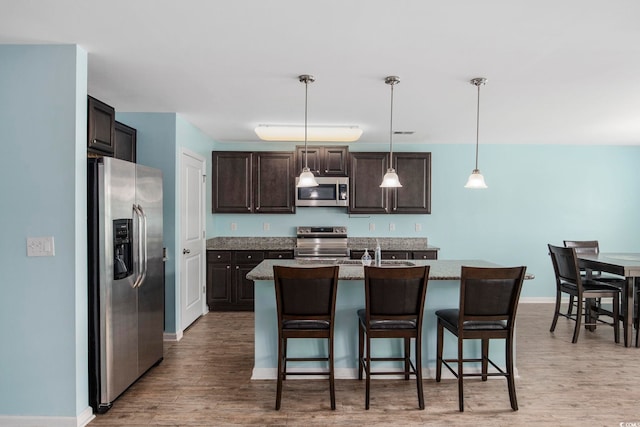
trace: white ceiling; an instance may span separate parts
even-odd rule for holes
[[[89,93],[123,112],[176,112],[218,142],[257,141],[253,130],[257,124],[302,124],[304,120],[304,85],[297,80],[298,74],[313,74],[317,81],[309,86],[309,125],[359,125],[364,131],[361,142],[388,143],[390,89],[383,79],[390,74],[402,78],[394,93],[394,131],[415,131],[415,135],[394,137],[394,142],[439,143],[475,143],[476,89],[468,80],[485,76],[489,81],[481,90],[480,143],[601,144],[640,144],[640,0],[439,0],[179,0],[0,0],[0,43],[78,43],[89,54]]]

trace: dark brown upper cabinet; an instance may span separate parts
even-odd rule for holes
[[[431,214],[431,153],[421,153],[394,153],[393,158],[394,168],[398,174],[401,183],[403,187],[395,189],[389,189],[390,203],[391,213],[408,214]]]
[[[135,129],[117,121],[115,123],[115,140],[113,157],[135,163],[136,161],[136,149],[137,131]]]
[[[386,190],[379,187],[381,181],[388,168],[388,153],[378,152],[351,152],[350,157],[350,192],[348,213],[364,213],[371,214],[388,213],[388,199]]]
[[[212,211],[215,213],[251,213],[253,206],[253,178],[252,176],[253,152],[213,152],[212,171]]]
[[[88,95],[88,122],[87,126],[88,134],[88,150],[95,153],[110,155],[114,154],[115,136],[115,109],[107,104]]]
[[[293,152],[214,152],[212,154],[212,212],[217,213],[295,213],[294,163],[295,157]]]
[[[386,189],[379,187],[381,181],[388,168],[389,160],[389,153],[373,152],[351,152],[350,157],[350,190],[349,213],[372,214],[388,213],[401,214],[429,214],[431,210],[430,196],[431,190],[431,153],[422,152],[416,153],[393,153],[393,163],[403,187]]]
[[[259,213],[295,213],[295,157],[293,152],[255,152],[254,175],[255,190],[254,205],[254,212]]]
[[[307,162],[309,169],[313,172],[315,176],[348,176],[349,155],[348,146],[307,146]],[[296,162],[297,166],[296,171],[296,176],[300,174],[305,164],[305,151],[304,146],[296,146]]]

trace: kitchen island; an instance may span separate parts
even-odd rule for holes
[[[273,265],[308,267],[331,264],[336,261],[321,262],[292,260],[265,260],[247,274],[247,279],[254,281],[255,315],[255,351],[252,379],[275,379],[277,370],[277,323],[276,304],[273,277]],[[359,261],[346,260],[340,262],[334,337],[334,361],[336,378],[357,378],[358,360],[358,349],[357,310],[364,307],[364,270]],[[461,266],[499,267],[493,263],[481,260],[410,260],[406,261],[387,261],[387,265],[430,265],[430,272],[425,307],[423,331],[423,367],[425,377],[435,377],[436,353],[436,323],[435,310],[458,307]],[[290,357],[300,357],[304,355],[316,355],[326,350],[326,341],[301,339],[292,341],[287,345]],[[375,339],[371,350],[382,357],[399,355],[402,351],[402,341],[397,339]],[[505,366],[504,344],[497,340],[490,348],[490,358],[499,366]],[[448,358],[457,356],[457,340],[450,334],[445,334],[444,357]],[[465,357],[480,354],[480,341],[465,342]],[[469,365],[464,368],[469,371],[480,368]],[[310,369],[308,363],[298,370]],[[386,369],[394,369],[392,364]],[[527,279],[534,278],[528,274]],[[444,378],[447,372],[443,370]]]

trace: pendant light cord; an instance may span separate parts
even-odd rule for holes
[[[306,79],[305,82],[305,119],[304,117],[305,123],[304,135],[305,141],[305,169],[308,169],[307,156],[307,119],[308,97],[308,79]]]
[[[476,84],[478,93],[477,96],[477,117],[476,138],[476,153],[475,166],[475,170],[478,170],[478,161],[479,139],[479,127],[480,105],[480,84]]]
[[[307,171],[308,169],[307,154],[308,130],[308,89],[309,83],[313,83],[316,79],[311,75],[304,74],[299,76],[298,77],[299,81],[305,84],[305,106],[304,129],[304,154],[305,158],[304,165],[304,170]]]
[[[390,162],[389,166],[393,168],[393,102],[394,88],[395,82],[390,84],[391,88],[391,97],[390,118],[390,156],[389,158]]]

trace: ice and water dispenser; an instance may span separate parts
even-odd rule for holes
[[[114,279],[119,280],[127,277],[133,273],[133,253],[132,230],[132,219],[117,219],[113,221],[114,266]]]

